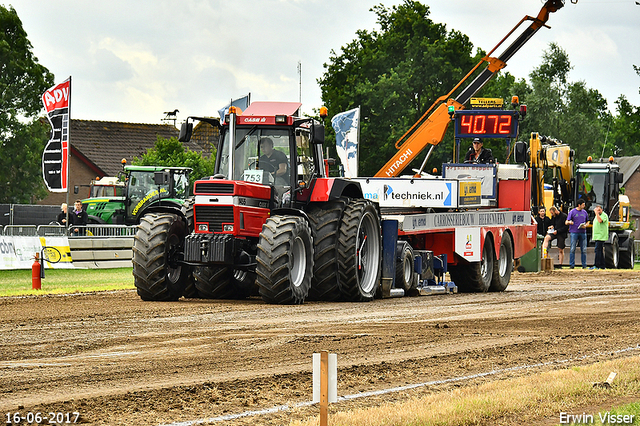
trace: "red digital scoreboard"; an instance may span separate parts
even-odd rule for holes
[[[457,110],[454,117],[455,127],[454,133],[456,138],[517,138],[518,126],[519,111],[491,110]]]

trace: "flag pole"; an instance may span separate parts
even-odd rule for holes
[[[67,137],[67,163],[66,184],[67,194],[66,198],[67,208],[67,214],[65,226],[65,229],[69,230],[69,218],[70,184],[70,175],[71,153],[71,140],[70,136],[71,120],[71,108],[72,76],[70,76],[69,79],[68,109],[68,117],[69,123]]]
[[[356,177],[358,176],[359,172],[359,159],[360,141],[361,127],[362,123],[361,110],[361,105],[359,105],[358,108],[358,120],[357,135],[356,156]]]

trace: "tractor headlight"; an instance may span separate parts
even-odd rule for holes
[[[232,224],[227,224],[223,225],[223,231],[226,232],[233,232],[234,230],[234,225]]]
[[[209,231],[209,227],[208,223],[202,223],[198,224],[198,230],[203,232],[207,232]]]

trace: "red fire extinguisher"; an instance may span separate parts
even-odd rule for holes
[[[40,290],[41,288],[41,265],[39,261],[39,253],[35,254],[34,262],[32,266],[32,289],[36,290]]]

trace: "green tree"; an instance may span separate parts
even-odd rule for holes
[[[46,196],[46,189],[42,177],[42,153],[45,145],[49,138],[49,124],[36,118],[42,109],[41,94],[53,84],[54,76],[43,66],[39,64],[32,51],[32,46],[16,12],[12,7],[8,9],[0,4],[0,203],[23,203],[34,202]]]
[[[528,115],[521,127],[521,139],[527,139],[532,131],[561,140],[576,151],[576,162],[584,162],[589,155],[599,159],[603,148],[608,125],[612,118],[607,109],[606,100],[598,91],[587,87],[584,81],[569,82],[569,73],[572,67],[567,53],[555,43],[551,43],[543,56],[542,64],[533,70],[529,75],[531,83],[530,88],[521,85],[518,90],[522,90],[521,101],[528,105]]]
[[[364,176],[375,174],[396,152],[395,143],[418,120],[437,98],[448,93],[485,54],[481,49],[473,56],[473,45],[467,36],[455,30],[448,31],[445,25],[433,22],[429,17],[429,7],[413,0],[405,0],[400,5],[389,8],[379,5],[370,10],[377,15],[378,31],[358,30],[356,39],[341,48],[339,53],[332,51],[328,63],[324,64],[325,71],[318,81],[322,91],[322,99],[332,115],[361,105],[361,136],[359,152],[360,174]],[[508,73],[501,73],[482,89],[478,96],[492,96],[510,99],[510,91],[516,79]],[[452,159],[453,133],[451,125],[441,144],[435,149],[426,169],[433,167],[440,168],[442,163]],[[333,130],[327,128],[327,144],[334,153]],[[424,153],[410,165],[407,170],[419,167],[424,157]]]
[[[631,104],[625,96],[621,95],[616,101],[616,106],[617,114],[613,120],[611,125],[612,129],[605,148],[605,154],[619,156],[640,155],[640,108]],[[640,76],[640,67],[634,65],[635,72]]]
[[[132,163],[136,165],[161,166],[188,167],[193,169],[190,175],[190,184],[192,187],[196,180],[214,174],[215,158],[215,148],[212,147],[213,150],[210,158],[204,157],[199,153],[186,148],[175,138],[166,139],[158,136],[155,145],[139,158],[134,158]]]

